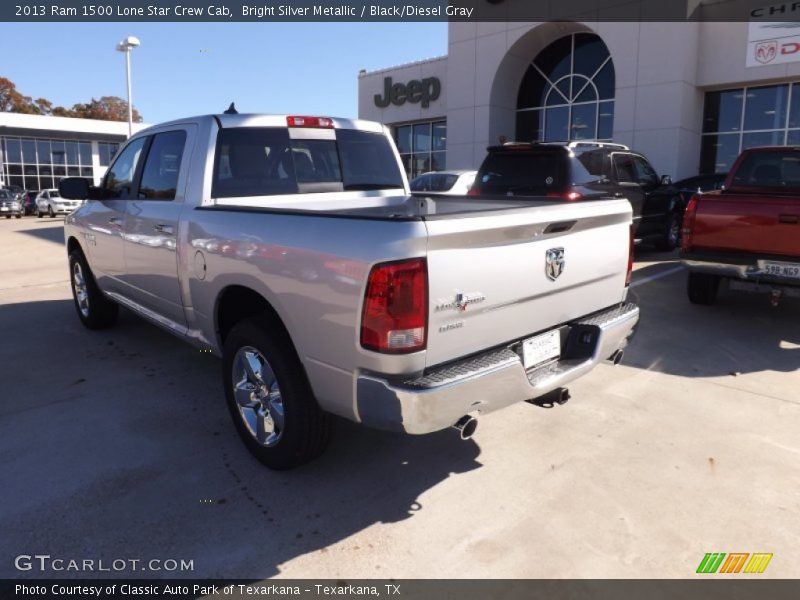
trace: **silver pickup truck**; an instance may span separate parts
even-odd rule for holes
[[[328,442],[332,414],[380,428],[420,435],[456,425],[467,438],[474,430],[477,416],[517,402],[564,392],[563,386],[607,359],[618,362],[638,320],[638,307],[626,300],[631,267],[631,207],[626,200],[575,202],[547,199],[417,198],[410,196],[400,157],[386,128],[376,122],[316,117],[221,114],[179,120],[137,132],[119,151],[99,188],[78,177],[60,181],[63,197],[89,200],[66,218],[65,235],[75,305],[82,323],[93,330],[113,325],[120,305],[196,345],[222,357],[224,390],[235,425],[249,450],[269,468],[292,468],[317,456]]]

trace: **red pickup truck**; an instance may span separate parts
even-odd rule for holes
[[[784,296],[800,296],[800,147],[764,147],[745,150],[736,160],[722,190],[694,195],[684,214],[681,247],[682,263],[689,268],[688,295],[692,303],[709,305],[715,302],[721,281],[728,280],[730,289],[770,293],[773,306]]]

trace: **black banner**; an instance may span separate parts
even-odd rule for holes
[[[135,0],[52,0],[28,2],[17,0],[0,2],[0,20],[12,22],[266,22],[420,22],[429,21],[492,22],[536,22],[560,20],[571,20],[588,22],[687,21],[747,21],[753,19],[764,19],[772,21],[792,21],[800,19],[800,2],[772,2],[765,0],[718,0],[711,3],[698,0],[635,0],[628,2],[617,0],[586,0],[578,2],[566,2],[562,0],[349,0]]]
[[[206,598],[212,600],[282,598],[297,598],[303,600],[390,598],[400,600],[487,600],[491,599],[514,600],[616,600],[631,598],[654,600],[748,600],[752,599],[795,600],[800,596],[800,580],[762,580],[737,576],[723,579],[712,576],[706,579],[684,580],[369,580],[334,581],[330,580],[117,580],[0,580],[0,596],[3,600],[28,598],[41,600],[86,599],[119,600],[137,598],[183,600]]]

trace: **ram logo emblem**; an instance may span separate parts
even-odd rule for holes
[[[553,248],[546,251],[546,257],[545,272],[548,278],[554,281],[563,273],[565,265],[565,253],[564,248]]]

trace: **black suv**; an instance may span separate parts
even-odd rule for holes
[[[572,201],[598,199],[613,197],[627,198],[633,207],[634,234],[637,241],[651,242],[660,250],[671,250],[678,247],[685,203],[679,191],[668,176],[659,177],[645,157],[622,145],[602,142],[573,142],[566,144],[508,142],[500,146],[488,147],[488,154],[479,170],[469,194],[473,196],[544,196]]]

